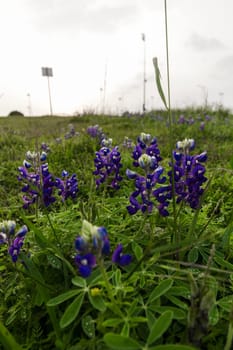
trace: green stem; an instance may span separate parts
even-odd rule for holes
[[[100,268],[101,273],[104,280],[107,291],[109,298],[113,304],[116,308],[119,314],[123,319],[124,317],[124,316],[122,312],[118,306],[112,292],[112,286],[109,282],[107,274],[104,265],[103,260],[104,259],[100,258],[98,264]]]
[[[2,323],[0,320],[0,342],[6,350],[13,350],[11,349],[18,350],[23,350],[23,349],[16,341],[13,336],[8,330]]]
[[[56,240],[59,247],[61,247],[61,244],[59,239],[54,228],[48,212],[46,208],[46,216],[48,220],[54,236]]]
[[[231,348],[233,337],[233,326],[231,321],[230,321],[228,329],[227,340],[225,345],[224,350],[231,350]]]
[[[168,113],[169,135],[170,154],[171,158],[172,174],[172,198],[173,214],[174,224],[173,228],[174,232],[174,240],[177,245],[181,244],[180,243],[180,235],[177,228],[177,216],[176,209],[175,188],[174,168],[173,147],[174,143],[173,136],[173,125],[171,109],[170,79],[169,58],[169,49],[168,32],[168,28],[167,7],[167,2],[168,1],[164,0],[165,18],[165,22],[166,44],[166,58],[167,74],[167,78],[168,100],[168,110],[167,108]],[[179,251],[177,254],[177,259],[179,259]]]

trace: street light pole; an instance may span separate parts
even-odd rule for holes
[[[53,76],[53,73],[52,68],[46,67],[42,67],[42,76],[46,76],[48,79],[48,87],[49,97],[50,109],[50,113],[51,117],[53,115],[52,104],[51,98],[50,83],[49,78]]]
[[[146,81],[147,83],[146,76],[146,38],[144,33],[141,34],[143,35],[141,35],[144,46],[144,58],[143,67],[144,65],[143,70],[143,99],[142,112],[145,113],[146,111]]]
[[[50,114],[52,117],[53,113],[52,106],[51,96],[50,85],[49,76],[47,77],[48,79],[48,86],[49,96],[50,110]]]

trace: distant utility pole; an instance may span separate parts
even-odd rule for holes
[[[105,108],[106,98],[106,94],[107,78],[107,61],[105,64],[104,80],[103,95],[103,114],[105,114]]]
[[[198,85],[196,86],[202,90],[203,98],[204,108],[207,108],[208,106],[208,90],[206,86],[202,85]]]
[[[27,94],[28,100],[28,111],[30,118],[32,115],[32,110],[31,101],[31,97],[30,93]]]
[[[48,79],[48,88],[49,96],[50,110],[50,114],[52,117],[53,113],[52,108],[51,93],[50,88],[50,83],[49,78],[53,76],[53,73],[52,68],[46,67],[42,67],[42,76],[46,76]]]
[[[144,46],[143,48],[144,52],[144,58],[143,67],[144,65],[143,74],[143,101],[142,110],[144,114],[146,110],[146,81],[147,83],[146,74],[146,37],[144,33],[142,33],[141,36]]]

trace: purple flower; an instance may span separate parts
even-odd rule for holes
[[[22,192],[24,193],[23,198],[23,208],[28,209],[30,205],[34,204],[36,202],[43,205],[47,207],[56,201],[56,193],[61,196],[63,200],[65,200],[70,197],[73,199],[77,197],[76,196],[78,191],[78,184],[77,179],[75,174],[68,178],[68,172],[63,169],[62,175],[64,179],[63,180],[56,178],[49,172],[48,163],[45,163],[47,156],[45,152],[39,154],[28,151],[26,155],[28,159],[33,163],[31,164],[24,160],[24,166],[18,168],[20,175],[18,176],[18,180],[23,182]]]
[[[196,209],[199,207],[200,202],[200,198],[204,191],[202,187],[203,183],[207,181],[207,179],[204,175],[206,170],[203,164],[207,159],[207,153],[203,152],[198,155],[190,155],[189,152],[194,146],[194,140],[190,139],[189,140],[185,139],[183,142],[179,141],[177,147],[184,151],[180,153],[174,152],[173,155],[175,161],[173,169],[174,175],[174,186],[176,198],[177,203],[183,201],[189,204],[191,208]],[[168,173],[170,180],[170,190],[171,192],[172,176],[172,169]],[[155,195],[159,199],[160,193],[155,191]],[[167,191],[166,196],[168,196],[169,188],[168,186],[165,191]],[[170,198],[167,197],[165,201]]]
[[[205,122],[201,122],[200,125],[200,130],[203,131],[205,127]]]
[[[84,255],[77,254],[75,257],[75,262],[78,268],[79,272],[82,277],[87,278],[91,273],[94,266],[95,268],[96,264],[96,258],[92,253],[88,253]]]
[[[62,197],[63,200],[67,200],[69,197],[73,199],[74,199],[77,197],[78,189],[78,182],[76,174],[74,174],[70,177],[69,178],[69,173],[65,170],[63,170],[62,174],[63,180],[59,178],[56,178],[55,183],[55,185],[59,190],[58,194]]]
[[[114,251],[112,257],[112,262],[113,262],[122,266],[125,266],[130,264],[132,259],[131,255],[127,254],[123,254],[123,248],[122,244],[118,244],[118,245]]]
[[[158,147],[156,138],[151,138],[150,134],[141,133],[141,134],[138,138],[138,142],[134,149],[132,153],[133,165],[138,168],[138,173],[128,169],[126,170],[126,174],[128,178],[134,180],[136,190],[131,194],[129,199],[131,204],[127,206],[128,213],[132,215],[136,213],[140,210],[144,213],[147,212],[152,212],[154,204],[153,199],[153,190],[155,190],[156,185],[164,183],[166,181],[166,177],[162,176],[164,169],[159,165],[159,161],[163,158],[160,157],[160,152]],[[143,172],[143,175],[139,174]]]
[[[101,126],[100,128],[98,124],[94,126],[89,126],[87,129],[87,134],[93,138],[94,138],[98,139],[100,143],[101,143],[101,142],[105,137],[105,136],[103,132]]]
[[[13,240],[10,238],[8,238],[9,247],[8,251],[11,256],[13,262],[15,263],[17,262],[20,251],[23,245],[25,236],[28,231],[28,229],[26,225],[25,225],[21,227],[15,235],[15,237]]]
[[[96,177],[96,184],[97,188],[102,184],[105,182],[108,182],[108,184],[111,188],[118,189],[120,188],[119,184],[122,179],[121,175],[120,174],[120,170],[122,166],[121,161],[121,155],[116,145],[114,148],[110,148],[103,146],[97,153],[96,151],[96,156],[94,160],[95,167],[96,169],[93,173]]]
[[[78,266],[80,274],[84,277],[88,277],[91,273],[93,267],[96,265],[96,261],[104,255],[108,255],[110,252],[110,244],[107,231],[104,227],[98,227],[93,225],[84,219],[83,222],[81,232],[79,236],[75,240],[75,248],[78,254],[75,257],[75,261]]]

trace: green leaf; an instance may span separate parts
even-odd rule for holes
[[[63,328],[67,327],[69,325],[75,320],[78,315],[84,298],[84,294],[82,293],[68,306],[63,315],[60,321],[60,327]]]
[[[197,262],[199,255],[199,251],[197,247],[194,247],[189,251],[188,256],[188,260],[189,262],[193,262],[193,263]]]
[[[113,333],[107,333],[103,338],[106,344],[109,348],[109,349],[118,350],[137,350],[141,349],[141,346],[134,340],[128,337],[123,336],[121,335],[117,335]]]
[[[80,290],[75,289],[77,290],[72,290],[59,295],[59,296],[56,297],[51,299],[47,302],[47,306],[55,306],[62,303],[67,300],[75,296],[80,293]]]
[[[158,65],[158,61],[157,57],[154,57],[153,59],[153,63],[155,71],[155,78],[158,91],[161,98],[163,102],[166,109],[168,110],[168,108],[166,100],[161,84],[161,76],[160,71]]]
[[[214,305],[211,309],[209,313],[209,322],[211,326],[213,326],[217,324],[220,318],[220,317],[217,305]]]
[[[93,318],[89,315],[82,317],[82,322],[81,320],[82,328],[84,332],[89,338],[93,338],[95,335],[95,326]]]
[[[154,311],[158,312],[162,314],[163,312],[168,310],[173,312],[173,318],[178,320],[182,319],[186,319],[187,317],[187,313],[185,311],[175,307],[169,306],[156,306],[154,309],[153,307]]]
[[[153,329],[152,328],[156,320],[154,313],[155,315],[155,313],[148,309],[146,309],[146,315],[149,328],[149,329]]]
[[[217,304],[223,309],[228,312],[230,312],[232,310],[233,306],[233,295],[229,296],[227,296],[217,301]]]
[[[232,222],[226,229],[222,236],[222,247],[225,249],[229,249],[230,240],[231,236],[233,233],[233,227]],[[232,160],[233,162],[233,157]],[[233,163],[232,164],[233,166]]]
[[[108,319],[103,322],[102,325],[102,326],[107,327],[115,327],[119,325],[121,323],[125,321],[121,318],[111,318],[113,319]]]
[[[165,279],[167,280],[163,280],[158,286],[157,285],[150,295],[148,301],[148,303],[151,303],[160,297],[160,296],[165,294],[171,287],[173,283],[173,280],[171,279]]]
[[[148,346],[149,345],[151,344],[162,336],[166,331],[170,325],[173,317],[173,312],[168,310],[169,311],[166,311],[157,319],[155,323],[152,327],[149,334],[147,341]]]
[[[2,323],[0,320],[0,344],[2,344],[5,349],[6,350],[23,350],[23,348],[17,343],[12,335],[8,330]]]
[[[122,317],[121,311],[120,311],[119,307],[116,307],[118,306],[114,304],[109,302],[106,302],[105,304],[107,307],[108,308],[115,314],[121,317]]]
[[[2,271],[6,270],[6,266],[5,265],[1,265],[0,267],[0,271]]]
[[[168,344],[164,345],[158,345],[150,348],[147,350],[198,350],[196,349],[198,348],[187,345],[175,344],[174,344]]]
[[[121,334],[120,335],[124,337],[127,337],[128,339],[130,332],[130,326],[128,322],[125,322],[121,331]]]
[[[222,268],[225,267],[228,269],[230,269],[232,272],[233,268],[233,265],[227,261],[222,258],[218,256],[215,256],[214,259]]]
[[[137,261],[138,261],[142,258],[143,254],[143,249],[136,243],[134,243],[132,247],[134,254],[136,257]]]
[[[190,309],[189,308],[187,304],[176,297],[171,295],[167,295],[167,298],[176,306],[182,309],[186,310]]]
[[[86,285],[86,280],[84,278],[77,276],[73,278],[72,279],[72,284],[79,287],[84,288],[85,288],[87,284]]]
[[[185,298],[190,298],[190,290],[188,288],[184,287],[180,286],[182,287],[173,286],[175,287],[171,287],[167,293],[169,295],[181,296]]]
[[[117,269],[114,274],[113,277],[113,278],[115,282],[116,286],[121,286],[122,282],[121,281],[121,270],[119,269]]]
[[[102,297],[98,295],[94,296],[91,295],[91,293],[88,293],[88,297],[90,302],[94,308],[102,312],[104,312],[106,310],[106,306]]]

